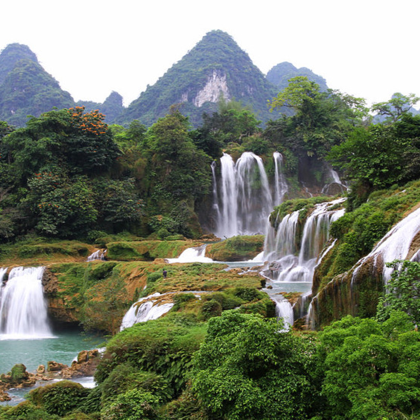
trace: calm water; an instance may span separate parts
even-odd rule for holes
[[[23,363],[29,372],[33,372],[41,364],[46,366],[48,361],[54,361],[70,365],[72,361],[80,351],[93,349],[104,345],[104,341],[103,337],[82,334],[76,331],[60,332],[54,333],[54,338],[21,340],[13,339],[5,339],[0,333],[0,373],[8,373],[14,365],[18,363]]]
[[[81,350],[89,350],[104,346],[104,338],[85,334],[75,331],[53,333],[55,338],[19,340],[15,339],[5,339],[5,336],[0,334],[0,373],[8,373],[14,365],[18,363],[23,363],[26,367],[28,372],[34,372],[40,364],[47,366],[47,362],[51,360],[69,365]],[[29,388],[25,389],[13,389],[8,392],[13,401],[0,403],[0,405],[16,405],[24,400],[24,395],[34,388]],[[93,378],[87,377],[75,379],[76,382],[80,382],[84,387],[94,387]],[[41,386],[52,382],[37,383],[37,386]]]

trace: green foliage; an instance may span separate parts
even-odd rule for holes
[[[127,420],[150,419],[159,419],[153,406],[157,405],[159,403],[159,399],[151,393],[135,389],[133,389],[118,395],[115,402],[103,409],[101,413],[101,419],[106,420]]]
[[[0,419],[5,420],[40,420],[38,419],[47,420],[56,420],[60,418],[55,415],[51,415],[43,409],[36,406],[29,401],[25,401],[15,406],[8,406],[0,408]]]
[[[112,371],[110,375],[101,385],[102,395],[101,397],[102,405],[105,406],[116,400],[117,396],[133,389],[138,389],[147,392],[152,392],[161,402],[170,401],[172,394],[165,380],[160,376],[155,373],[142,371],[137,369],[129,363],[124,363],[119,365]]]
[[[387,267],[393,269],[390,281],[385,286],[385,294],[379,301],[377,313],[377,318],[381,323],[390,318],[393,311],[404,311],[415,326],[420,324],[420,263],[416,262],[397,260],[387,264]]]
[[[289,333],[277,333],[281,326],[275,320],[264,320],[258,316],[241,314],[236,311],[226,311],[220,317],[212,318],[209,322],[208,335],[194,358],[194,372],[192,389],[202,401],[209,413],[210,418],[232,419],[257,418],[261,419],[278,418],[284,419],[307,418],[314,415],[312,408],[314,403],[312,383],[309,371],[314,350],[312,346],[294,337]]]
[[[262,252],[264,244],[264,235],[244,235],[242,236],[237,236],[228,238],[221,242],[210,244],[206,249],[206,255],[215,260],[222,261],[245,261],[253,258],[261,252]]]
[[[185,321],[182,317],[175,314],[156,320],[136,324],[130,328],[124,330],[113,338],[107,345],[107,349],[95,373],[96,380],[100,383],[104,382],[118,365],[129,363],[134,369],[152,372],[162,377],[176,396],[184,389],[187,377],[191,368],[191,359],[193,354],[199,347],[205,335],[206,326]]]
[[[65,174],[58,172],[46,172],[37,173],[28,180],[28,194],[26,198],[22,203],[22,207],[26,214],[30,214],[37,222],[35,226],[36,231],[41,235],[50,236],[58,236],[64,238],[79,236],[88,231],[97,218],[98,211],[95,207],[95,201],[93,192],[89,185],[86,177],[80,176],[74,176],[71,181]]]
[[[162,273],[160,272],[155,272],[148,274],[147,278],[147,282],[150,283],[152,283],[161,278],[162,278]]]
[[[284,117],[271,125],[267,134],[278,139],[282,144],[293,152],[301,155],[306,154],[310,156],[325,157],[333,145],[337,145],[344,141],[348,133],[356,126],[361,124],[361,119],[368,113],[364,105],[365,101],[362,99],[343,94],[337,91],[319,92],[319,87],[316,83],[309,81],[305,76],[299,76],[289,80],[289,86],[277,95],[271,103],[272,109],[285,106],[293,109],[294,115],[289,118]]]
[[[29,393],[29,399],[34,403],[41,406],[50,414],[56,414],[62,416],[71,411],[83,403],[84,400],[90,392],[90,390],[86,389],[81,385],[77,383],[69,381],[61,381],[56,383],[37,388],[33,390]]]
[[[220,316],[222,313],[222,307],[220,303],[216,300],[212,299],[210,300],[205,301],[201,308],[201,312],[205,320],[207,320],[211,318],[216,316]]]
[[[418,333],[414,331],[412,325],[404,313],[393,312],[388,320],[381,325],[373,320],[347,317],[326,328],[320,335],[319,355],[325,374],[322,387],[322,394],[326,399],[328,404],[324,414],[325,418],[348,419],[406,418],[412,414],[415,419],[420,413],[419,397],[420,393],[419,356],[420,342]]]
[[[376,103],[371,108],[373,112],[377,112],[377,115],[384,116],[386,117],[385,121],[389,123],[394,123],[400,119],[403,115],[409,113],[412,108],[420,99],[420,98],[413,94],[409,94],[408,96],[403,95],[400,93],[395,93],[390,100],[386,102]]]

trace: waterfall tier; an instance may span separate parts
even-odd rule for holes
[[[5,285],[1,288],[0,301],[0,339],[19,339],[52,338],[53,336],[48,322],[47,311],[47,307],[43,293],[42,278],[45,267],[34,267],[30,268],[18,267],[10,271],[8,280]]]
[[[306,220],[303,229],[302,238],[300,244],[297,235],[297,227],[299,216],[299,211],[296,211],[284,217],[278,225],[277,230],[270,226],[267,233],[264,254],[264,259],[271,262],[270,266],[271,270],[270,276],[274,281],[291,282],[312,282],[314,270],[320,253],[327,242],[329,238],[329,229],[332,222],[336,220],[344,214],[344,210],[331,210],[332,207],[343,202],[345,199],[339,199],[331,202],[317,204],[311,214]]]
[[[206,245],[202,245],[201,247],[196,247],[188,248],[182,252],[178,258],[168,258],[165,260],[169,263],[191,263],[196,262],[211,263],[214,261],[210,258],[205,256]]]
[[[215,234],[220,238],[261,233],[265,232],[268,217],[274,206],[280,204],[288,188],[282,170],[282,155],[276,151],[273,156],[275,169],[274,180],[274,185],[270,186],[262,159],[258,156],[251,152],[245,152],[235,163],[230,155],[224,153],[220,161],[221,165],[220,174],[220,182],[217,184],[215,164],[212,164],[213,182],[213,208],[217,226]]]
[[[127,328],[132,326],[137,323],[144,322],[151,320],[157,319],[169,311],[173,307],[174,303],[156,304],[156,299],[152,299],[155,297],[161,296],[160,293],[156,293],[147,297],[139,299],[136,303],[134,303],[124,316],[120,329],[121,331]]]

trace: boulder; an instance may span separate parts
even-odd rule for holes
[[[55,372],[62,371],[63,369],[68,367],[68,365],[63,364],[53,361],[48,361],[47,366],[47,371],[50,372]]]

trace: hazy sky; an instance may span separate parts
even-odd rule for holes
[[[147,0],[87,0],[70,2],[57,0],[9,0],[1,6],[0,50],[14,42],[28,45],[37,56],[41,64],[74,98],[102,102],[114,90],[123,95],[125,105],[136,99],[148,84],[153,84],[211,30],[220,29],[230,34],[242,49],[246,51],[255,65],[265,74],[276,64],[287,61],[298,67],[306,67],[325,78],[329,87],[366,99],[368,103],[386,101],[396,92],[420,95],[420,67],[419,42],[420,0],[263,0],[257,1],[239,0]]]

